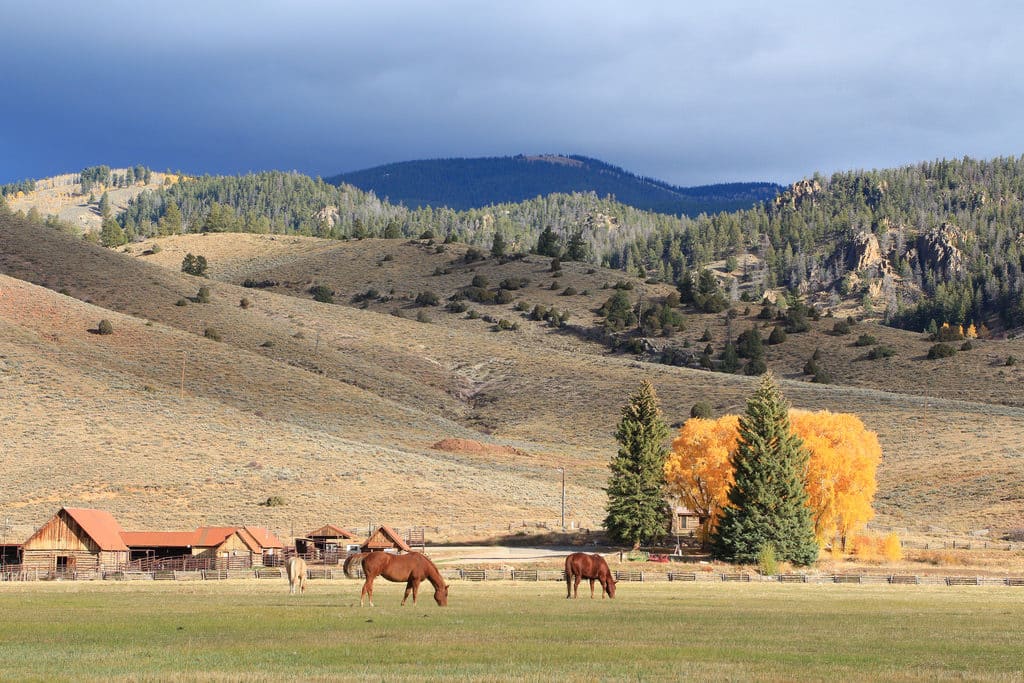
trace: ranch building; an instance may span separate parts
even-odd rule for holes
[[[348,530],[331,524],[329,524],[309,532],[305,537],[295,538],[295,549],[298,554],[316,559],[321,559],[326,563],[336,562],[350,551],[359,549],[358,538],[354,533]]]
[[[382,525],[367,538],[360,547],[361,551],[366,552],[377,551],[400,552],[411,552],[411,548],[394,529],[386,525]]]
[[[57,575],[79,572],[101,572],[119,569],[129,562],[129,549],[121,537],[123,530],[110,513],[100,510],[63,507],[22,545],[22,569],[52,572]]]
[[[671,525],[671,532],[674,536],[681,537],[694,537],[699,535],[699,531],[703,525],[707,522],[708,517],[691,510],[681,503],[677,502],[671,505],[672,514]]]

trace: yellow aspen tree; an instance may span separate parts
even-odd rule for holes
[[[733,482],[733,467],[730,456],[737,450],[739,415],[726,415],[717,419],[691,418],[685,423],[672,443],[672,451],[667,458],[665,466],[666,481],[670,492],[679,497],[689,509],[707,518],[702,530],[705,540],[716,525],[722,508],[727,502],[727,493]]]
[[[810,454],[807,475],[807,490],[817,539],[824,545],[838,537],[842,546],[874,516],[872,502],[877,489],[876,472],[881,459],[881,449],[876,434],[866,429],[856,415],[824,411],[812,412],[793,409],[789,413],[791,430],[802,439]],[[726,415],[716,420],[693,418],[685,423],[672,443],[672,450],[665,463],[666,480],[670,492],[679,497],[691,510],[708,517],[703,532],[710,533],[716,526],[733,480],[732,456],[737,449],[739,416]]]
[[[972,322],[968,327],[966,331],[966,336],[970,339],[974,339],[978,337],[976,326]]]
[[[852,414],[823,411],[814,412],[791,410],[790,414],[791,428],[804,442],[811,454],[807,475],[809,504],[814,512],[815,534],[822,544],[838,537],[843,544],[850,535],[863,528],[874,515],[871,504],[877,489],[876,471],[881,458],[881,449],[876,434],[866,429],[858,417]]]

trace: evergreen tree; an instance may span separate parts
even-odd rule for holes
[[[109,247],[116,247],[125,244],[127,240],[125,233],[116,221],[108,217],[102,221],[100,236],[100,242],[102,246]]]
[[[159,233],[164,236],[180,234],[182,231],[182,217],[179,209],[176,203],[172,201],[167,204],[164,215],[160,217],[158,225]]]
[[[539,235],[536,250],[537,254],[543,256],[558,257],[561,252],[558,238],[552,229],[548,224]]]
[[[112,211],[110,199],[108,193],[104,191],[99,201],[98,208],[103,219],[109,219],[112,215]]]
[[[745,413],[740,419],[738,449],[732,459],[735,470],[735,481],[728,493],[728,504],[712,537],[712,549],[717,558],[736,563],[754,563],[765,546],[772,546],[778,559],[804,566],[815,561],[819,553],[805,483],[809,455],[801,440],[790,431],[788,407],[771,374],[765,375],[753,396],[748,400]]]
[[[569,239],[564,257],[568,261],[585,261],[590,257],[589,248],[582,229],[577,229]]]
[[[610,464],[611,475],[606,489],[608,496],[607,517],[603,523],[611,539],[637,547],[642,543],[658,538],[666,532],[669,518],[665,497],[664,463],[668,454],[664,444],[670,432],[663,420],[654,388],[650,380],[644,380],[622,410],[622,417],[615,434],[620,446],[617,455]]]
[[[500,258],[506,255],[507,249],[507,244],[505,239],[501,232],[495,232],[492,243],[491,250],[491,255],[496,258]]]

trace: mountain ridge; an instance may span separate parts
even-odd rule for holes
[[[599,160],[579,155],[542,154],[493,157],[427,159],[399,162],[338,174],[324,179],[334,185],[345,183],[410,208],[425,206],[465,210],[503,203],[513,203],[554,193],[594,192],[599,196],[614,196],[618,202],[643,210],[688,216],[747,208],[759,202],[773,198],[784,186],[768,182],[736,182],[684,187],[636,174]]]

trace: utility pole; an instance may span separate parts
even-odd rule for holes
[[[182,366],[181,370],[180,391],[180,398],[184,398],[184,389],[185,371],[187,356],[187,351],[183,351]]]

